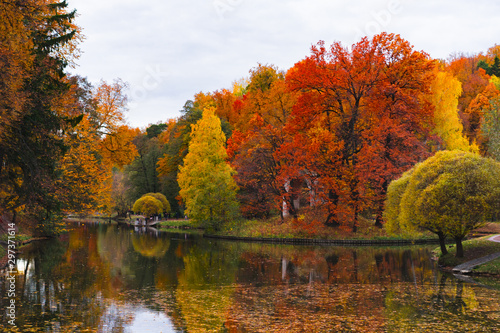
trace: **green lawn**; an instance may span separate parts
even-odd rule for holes
[[[199,226],[192,221],[183,219],[178,219],[180,220],[171,220],[161,221],[159,224],[160,227],[181,228],[196,228]]]
[[[500,275],[500,258],[494,260],[479,266],[473,269],[473,272],[477,273],[486,274],[491,274]]]

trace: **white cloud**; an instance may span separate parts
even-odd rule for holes
[[[302,0],[151,0],[147,2],[136,0],[69,0],[69,8],[76,8],[79,14],[77,24],[83,27],[87,38],[81,47],[84,53],[75,72],[96,83],[102,78],[110,82],[117,77],[129,82],[133,99],[128,117],[130,125],[141,127],[177,116],[184,103],[200,91],[208,92],[229,87],[232,82],[248,75],[248,71],[258,63],[273,64],[285,70],[309,54],[310,46],[321,40],[330,43],[338,40],[349,46],[362,34],[370,34],[385,31],[399,33],[418,49],[426,51],[433,57],[444,58],[456,51],[478,53],[499,42],[500,28],[497,23],[500,4],[492,0],[467,1],[397,0],[365,0],[361,1],[321,0],[310,1]],[[151,78],[151,70],[163,74],[156,81]]]

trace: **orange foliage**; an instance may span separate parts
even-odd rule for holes
[[[488,78],[484,70],[480,68],[477,68],[478,58],[476,57],[470,57],[463,55],[452,58],[449,62],[447,68],[462,84],[462,94],[459,99],[459,103],[458,107],[461,112],[464,112],[474,98],[485,89],[488,84]]]
[[[247,91],[243,99],[235,101],[233,110],[237,110],[238,119],[235,125],[236,129],[228,143],[227,151],[233,166],[237,171],[236,180],[241,189],[240,197],[242,213],[246,216],[268,216],[272,210],[281,210],[283,197],[287,192],[285,188],[285,181],[279,177],[280,169],[286,165],[286,161],[277,155],[277,150],[288,139],[284,129],[297,98],[297,93],[288,91],[282,73],[272,66],[260,66],[251,71],[252,75]]]
[[[481,93],[480,93],[471,101],[469,105],[465,111],[467,117],[467,121],[466,132],[468,137],[471,142],[477,142],[480,146],[483,153],[486,149],[484,146],[484,140],[479,136],[480,128],[483,117],[484,110],[490,107],[490,100],[494,99],[500,95],[500,93],[494,84],[490,82]]]
[[[99,147],[101,154],[104,159],[104,163],[108,164],[115,165],[121,168],[125,165],[130,164],[138,153],[136,147],[133,143],[133,139],[140,134],[140,130],[137,128],[131,128],[125,125],[117,127],[114,132],[109,134],[100,142]]]
[[[423,100],[423,96],[429,92],[433,65],[423,53],[414,51],[408,42],[393,34],[382,33],[371,40],[364,38],[350,50],[335,42],[328,50],[323,41],[312,47],[312,55],[297,64],[286,76],[290,89],[302,92],[287,127],[294,139],[280,148],[280,152],[292,160],[292,164],[300,167],[298,175],[296,170],[285,170],[285,177],[302,176],[309,178],[310,189],[317,197],[316,202],[323,202],[330,215],[326,222],[336,224],[350,222],[354,231],[357,227],[359,213],[372,206],[380,220],[386,190],[389,182],[426,154],[424,142],[426,125],[431,121],[432,106]]]

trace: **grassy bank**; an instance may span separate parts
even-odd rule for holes
[[[441,251],[438,247],[433,251],[436,257],[438,257],[438,263],[445,268],[452,268],[463,263],[498,252],[500,252],[500,243],[493,242],[488,240],[492,235],[489,235],[478,238],[469,240],[463,242],[464,254],[463,258],[455,258],[456,250],[455,245],[449,245],[448,249],[449,253],[445,255],[441,255]],[[475,269],[474,272],[497,274],[500,274],[500,260],[496,260],[480,266]]]
[[[499,275],[500,277],[500,258],[497,259],[489,262],[479,266],[474,269],[473,270],[474,273],[481,274],[488,274]]]
[[[250,220],[242,221],[233,224],[216,233],[217,236],[223,236],[261,238],[303,239],[347,240],[394,240],[409,239],[402,236],[390,236],[386,233],[385,229],[374,226],[374,222],[370,220],[361,218],[358,225],[357,231],[353,232],[351,226],[328,227],[317,220],[311,220],[301,214],[297,219],[289,218],[283,221],[278,217],[271,218],[266,220]],[[431,234],[423,234],[418,237],[423,238],[435,239],[436,237]]]
[[[193,228],[197,228],[198,226],[197,224],[192,221],[183,219],[180,219],[176,220],[171,220],[161,221],[159,224],[160,227],[165,228],[184,228],[188,229]]]

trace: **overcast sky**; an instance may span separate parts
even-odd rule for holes
[[[232,82],[248,76],[248,71],[259,63],[276,65],[285,71],[310,53],[310,46],[323,39],[328,45],[338,40],[348,47],[362,37],[385,31],[399,34],[418,49],[429,53],[431,57],[446,59],[454,52],[479,53],[500,42],[500,1],[493,0],[279,0],[68,0],[69,7],[78,11],[77,24],[82,27],[86,39],[81,45],[82,55],[78,62],[79,66],[71,72],[88,78],[90,82],[97,84],[102,79],[111,82],[118,77],[129,83],[128,95],[131,100],[127,117],[129,125],[143,128],[150,124],[178,117],[185,102],[201,91],[206,92],[231,87]]]

